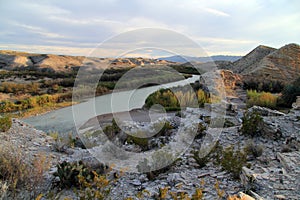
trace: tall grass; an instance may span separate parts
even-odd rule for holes
[[[272,108],[276,108],[277,103],[277,99],[278,97],[268,92],[258,92],[255,90],[248,90],[247,93],[247,98],[248,98],[247,102],[247,106],[250,107],[255,105],[265,107]]]

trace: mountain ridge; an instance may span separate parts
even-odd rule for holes
[[[184,63],[187,62],[204,62],[221,61],[230,61],[232,62],[237,60],[241,58],[243,56],[239,56],[223,55],[218,55],[203,57],[197,57],[181,55],[174,55],[176,56],[163,57],[157,58],[160,60],[164,60],[168,61]]]
[[[230,70],[234,72],[243,76],[244,81],[254,81],[260,83],[278,81],[285,84],[291,83],[299,77],[300,77],[300,46],[294,43],[290,43],[283,46],[278,49],[271,47],[263,45],[259,45],[244,56],[236,61],[220,67],[222,69]]]

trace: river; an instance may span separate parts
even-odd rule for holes
[[[42,130],[46,132],[55,131],[62,133],[74,132],[76,125],[79,126],[89,120],[89,119],[99,115],[110,113],[128,111],[133,109],[142,108],[147,97],[149,95],[159,89],[164,88],[169,88],[177,86],[181,86],[193,83],[197,80],[199,80],[199,75],[193,75],[192,77],[187,79],[175,82],[154,86],[132,90],[112,93],[96,97],[84,102],[71,106],[49,112],[42,115],[35,116],[24,119],[25,122],[33,126],[37,129]]]

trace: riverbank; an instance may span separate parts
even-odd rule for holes
[[[170,117],[174,117],[177,112],[169,112],[165,113],[159,112],[150,112],[149,110],[140,108],[142,109],[134,109],[127,112],[108,113],[108,114],[99,115],[96,117],[89,119],[85,124],[80,127],[82,129],[89,127],[97,126],[98,124],[101,126],[109,124],[111,124],[113,120],[122,121],[131,121],[141,123],[150,123],[150,122],[166,116]]]

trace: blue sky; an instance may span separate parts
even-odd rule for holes
[[[198,0],[124,0],[85,0],[81,1],[63,0],[43,0],[37,1],[31,0],[0,0],[0,49],[8,49],[42,53],[68,54],[75,55],[86,55],[94,49],[97,44],[123,33],[141,28],[159,28],[177,32],[186,36],[203,48],[207,55],[216,55],[220,54],[231,55],[244,55],[257,46],[261,44],[278,48],[289,43],[300,43],[300,11],[300,0],[250,0],[246,1],[228,0],[212,0],[208,1]],[[110,45],[98,52],[97,56],[106,57],[117,55],[119,51],[119,46]],[[128,56],[142,56],[155,57],[165,55],[160,51],[143,50],[141,51],[132,51]],[[187,53],[194,56],[203,56],[202,52],[190,49]],[[158,43],[165,42],[156,37]]]

